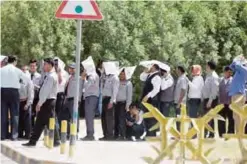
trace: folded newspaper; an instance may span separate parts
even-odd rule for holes
[[[247,61],[243,55],[238,55],[238,56],[234,58],[233,62],[235,62],[239,64],[247,64]]]

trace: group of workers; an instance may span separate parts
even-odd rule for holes
[[[155,60],[142,62],[139,64],[145,68],[144,72],[140,74],[140,79],[143,83],[143,88],[139,103],[132,103],[133,89],[131,78],[135,70],[136,66],[119,68],[119,63],[114,61],[102,62],[96,68],[93,60],[91,56],[81,63],[80,77],[76,77],[76,64],[72,63],[68,65],[68,72],[64,70],[66,66],[60,58],[46,58],[40,63],[35,60],[30,60],[29,66],[25,65],[20,69],[16,67],[18,59],[14,56],[1,56],[1,140],[9,139],[16,140],[21,137],[30,141],[23,146],[35,146],[41,135],[45,127],[49,125],[49,118],[54,117],[56,121],[54,140],[54,146],[59,146],[59,141],[60,129],[62,120],[67,120],[70,124],[74,116],[73,112],[76,95],[76,79],[79,78],[79,94],[78,103],[84,102],[86,130],[86,136],[81,140],[86,141],[95,140],[94,131],[94,116],[102,103],[101,118],[103,137],[98,139],[105,141],[132,139],[130,140],[143,139],[147,136],[157,136],[157,131],[148,130],[157,123],[154,118],[142,118],[142,114],[148,111],[140,102],[147,102],[158,108],[163,115],[167,117],[180,115],[181,104],[186,104],[188,115],[192,118],[196,118],[206,113],[219,104],[224,104],[224,108],[219,114],[229,121],[227,128],[224,121],[219,121],[219,132],[221,137],[224,133],[235,133],[238,129],[240,119],[238,115],[234,114],[229,107],[230,103],[235,102],[242,107],[245,104],[246,96],[247,62],[243,56],[236,58],[231,65],[224,67],[223,76],[221,79],[215,71],[217,66],[215,62],[211,61],[206,63],[206,72],[205,81],[202,75],[202,69],[200,65],[193,65],[190,72],[191,78],[186,75],[186,69],[182,66],[176,66],[176,73],[177,77],[175,80],[170,67],[166,64]],[[9,137],[8,118],[8,113],[10,113],[10,118],[11,132]],[[208,132],[206,137],[213,137],[214,133]],[[79,122],[78,120],[77,130],[79,133]],[[41,69],[38,74],[38,64]],[[68,138],[70,130],[68,125]],[[213,121],[209,123],[213,126]]]
[[[29,142],[24,146],[35,146],[45,127],[49,125],[49,118],[55,117],[56,121],[54,141],[54,146],[59,145],[59,130],[62,120],[66,120],[71,124],[73,116],[74,100],[76,96],[76,78],[75,74],[76,70],[75,63],[68,64],[68,74],[65,70],[65,63],[57,57],[44,59],[40,66],[42,68],[40,73],[37,72],[38,64],[37,60],[30,60],[29,67],[25,65],[20,69],[16,67],[18,59],[14,56],[7,56],[1,62],[1,121],[1,140],[8,139],[16,140],[20,138],[29,139]],[[130,139],[136,131],[131,127],[137,128],[137,133],[140,133],[139,127],[144,127],[140,116],[139,118],[140,108],[136,103],[131,105],[132,99],[132,84],[129,79],[134,70],[133,67],[122,68],[118,78],[119,70],[115,62],[103,62],[97,70],[91,57],[90,57],[83,61],[79,79],[79,95],[78,104],[82,99],[84,102],[84,108],[86,127],[86,136],[81,140],[94,140],[94,121],[95,113],[98,108],[100,94],[102,98],[102,112],[101,116],[102,124],[102,128],[104,136],[101,140],[112,140],[121,136],[125,138],[128,135]],[[8,111],[10,114],[11,133],[8,137]],[[125,72],[130,68],[131,72],[126,76]],[[144,128],[141,128],[142,134],[144,133]],[[70,129],[68,125],[68,138]],[[117,106],[120,110],[114,110]],[[76,129],[79,131],[79,124]],[[102,70],[104,66],[104,74]]]
[[[204,115],[219,104],[223,104],[224,108],[218,113],[223,117],[225,121],[219,119],[218,126],[219,136],[222,137],[226,133],[237,133],[239,130],[247,132],[247,128],[245,125],[245,129],[239,129],[240,122],[241,120],[239,115],[233,112],[230,108],[230,104],[233,103],[238,105],[240,109],[244,110],[246,101],[247,61],[241,54],[235,58],[231,64],[223,68],[223,76],[220,78],[216,72],[217,66],[214,61],[208,61],[205,65],[206,76],[203,79],[202,72],[202,67],[199,65],[192,65],[189,74],[186,74],[186,69],[182,66],[177,66],[175,71],[177,76],[176,81],[173,77],[169,66],[159,61],[151,61],[152,65],[151,69],[147,69],[140,75],[140,79],[145,82],[143,91],[142,100],[143,102],[147,102],[159,109],[164,116],[169,117],[179,117],[181,110],[181,104],[185,104],[189,118],[198,118]],[[150,118],[145,120],[145,126],[148,130],[156,124],[156,119]],[[214,137],[215,133],[207,131],[206,130],[205,137],[210,138]],[[156,136],[156,131],[147,131],[147,136]],[[144,66],[151,64],[148,62],[141,62],[140,64]],[[209,123],[212,128],[214,128],[214,122],[212,119]],[[177,124],[177,129],[181,128]]]

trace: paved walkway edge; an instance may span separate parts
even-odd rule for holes
[[[58,161],[60,162],[45,160],[41,160],[30,157],[27,156],[20,152],[15,150],[12,148],[2,143],[1,144],[1,153],[19,164],[75,164],[77,163],[69,162],[64,162]],[[223,158],[225,159],[221,159],[222,161],[220,162],[229,162],[234,160],[227,158]],[[195,160],[187,160],[192,162]]]
[[[58,162],[46,160],[40,160],[28,157],[24,155],[24,154],[17,151],[10,147],[5,145],[6,144],[1,143],[1,153],[11,159],[20,164],[74,164],[76,163],[66,162]]]

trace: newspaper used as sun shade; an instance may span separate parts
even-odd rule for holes
[[[159,61],[155,60],[150,60],[146,61],[142,61],[138,64],[149,69],[151,68],[153,64],[159,64]]]
[[[243,55],[239,55],[235,57],[233,61],[240,64],[247,64],[247,61]]]
[[[96,73],[96,70],[94,62],[91,56],[90,56],[85,60],[81,62],[83,63],[81,63],[86,71],[87,75],[91,75]]]
[[[58,68],[61,68],[59,69],[64,70],[65,66],[65,63],[58,57],[54,57],[54,60],[58,60]]]
[[[108,75],[118,75],[119,73],[119,62],[113,61],[109,61],[111,62],[103,62],[103,67],[105,71],[105,74]]]
[[[160,62],[160,64],[158,64],[160,68],[160,69],[164,70],[168,72],[170,72],[170,68],[167,64]]]
[[[140,65],[149,69],[151,68],[153,64],[157,64],[160,68],[168,72],[170,72],[170,67],[166,64],[162,62],[155,60],[150,60],[148,61],[141,61],[139,65]]]
[[[136,68],[136,66],[132,66],[130,67],[124,67],[120,69],[119,73],[121,73],[123,70],[123,68],[125,73],[126,79],[127,80],[131,79],[131,78]]]
[[[2,62],[5,58],[6,60],[7,56],[1,55],[0,58],[0,62]]]
[[[118,61],[111,61],[114,62],[117,68],[119,69],[120,65]]]

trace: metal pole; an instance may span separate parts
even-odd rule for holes
[[[73,127],[73,128],[69,130],[71,130],[70,141],[70,156],[73,156],[74,152],[75,144],[76,142],[77,127],[78,111],[79,93],[80,92],[79,88],[80,70],[80,57],[81,45],[81,41],[82,35],[81,37],[82,29],[82,20],[77,20],[77,29],[76,46],[76,71],[75,75],[76,79],[76,90],[74,99],[73,114],[73,122],[71,127]],[[76,132],[72,132],[75,131],[76,131]]]
[[[79,88],[80,72],[80,57],[81,53],[80,55],[81,49],[81,41],[82,35],[81,37],[82,29],[82,20],[77,20],[77,31],[76,48],[76,74],[75,72],[76,80],[76,90],[74,102],[73,118],[73,122],[76,123],[77,123],[78,115],[78,110],[79,94]]]

